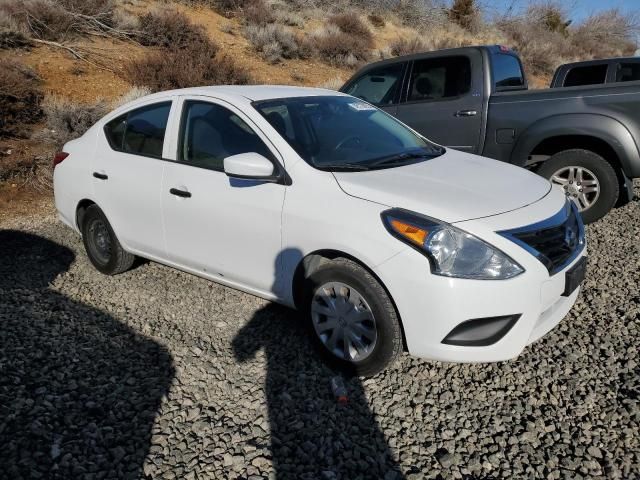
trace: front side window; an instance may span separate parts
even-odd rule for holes
[[[254,102],[253,105],[260,113],[303,159],[312,166],[319,169],[336,171],[363,170],[392,167],[424,160],[441,155],[444,150],[423,138],[383,111],[361,100],[348,96],[311,96],[307,97],[287,98]]]
[[[600,84],[605,83],[606,79],[608,64],[601,64],[599,65],[592,65],[572,68],[567,74],[565,78],[564,85],[566,87]]]
[[[618,68],[616,78],[616,82],[636,81],[640,80],[640,63],[621,63]]]
[[[389,105],[395,103],[401,86],[404,67],[404,62],[392,65],[386,66],[373,69],[367,72],[357,79],[346,88],[345,93],[355,96],[376,105]]]
[[[104,130],[111,147],[115,150],[137,155],[161,158],[165,133],[171,106],[171,101],[150,105],[133,110],[112,120],[106,124]]]
[[[195,166],[220,171],[224,171],[224,159],[237,154],[255,152],[273,160],[273,155],[257,134],[238,116],[230,110],[217,104],[200,101],[187,101],[184,108],[181,132],[179,161]]]
[[[454,56],[431,59],[416,60],[411,74],[408,101],[431,101],[462,96],[471,90],[471,69],[470,60],[463,56]]]
[[[497,90],[524,88],[525,84],[524,74],[519,60],[515,56],[508,54],[500,53],[492,56],[492,72],[494,85]]]

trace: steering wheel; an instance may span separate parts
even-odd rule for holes
[[[349,142],[353,141],[356,142],[356,145],[361,145],[362,141],[360,137],[356,135],[349,135],[338,142],[334,148],[334,151],[337,151],[341,149],[346,146]]]

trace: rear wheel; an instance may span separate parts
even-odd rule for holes
[[[591,223],[601,218],[611,210],[617,201],[619,193],[619,185],[617,175],[611,164],[599,155],[591,151],[580,149],[573,149],[560,152],[554,155],[539,168],[537,173],[562,187],[567,197],[575,203],[580,211],[584,222]]]
[[[316,348],[325,361],[331,366],[348,374],[363,376],[372,376],[385,368],[398,357],[402,350],[402,335],[398,316],[388,294],[380,284],[368,271],[358,264],[345,258],[338,258],[319,267],[306,281],[306,296],[304,304],[307,313],[309,330]]]
[[[120,244],[113,230],[101,209],[96,205],[91,205],[86,211],[83,217],[82,226],[83,242],[89,259],[96,269],[105,274],[109,275],[113,275],[121,273],[131,268],[135,259],[135,256],[125,251]]]

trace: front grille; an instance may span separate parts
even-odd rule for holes
[[[499,233],[517,243],[531,253],[543,263],[551,275],[556,273],[577,257],[584,247],[584,229],[580,215],[576,207],[572,202],[568,201],[564,208],[550,219],[528,226]]]

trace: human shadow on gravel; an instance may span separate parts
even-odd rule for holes
[[[143,462],[149,450],[151,429],[162,398],[167,392],[174,374],[172,357],[163,346],[139,334],[104,312],[71,299],[48,287],[58,275],[67,271],[75,256],[71,250],[45,238],[18,231],[0,230],[0,478],[46,478],[61,479],[84,478],[141,478]]]
[[[390,480],[403,478],[366,399],[361,381],[356,377],[344,380],[349,396],[347,405],[340,405],[331,390],[330,381],[336,374],[322,363],[314,350],[300,314],[293,310],[272,303],[258,311],[232,341],[235,358],[241,362],[250,361],[260,349],[265,349],[267,370],[265,386],[271,436],[271,452],[274,471],[278,479],[330,480],[335,479],[379,479]]]

